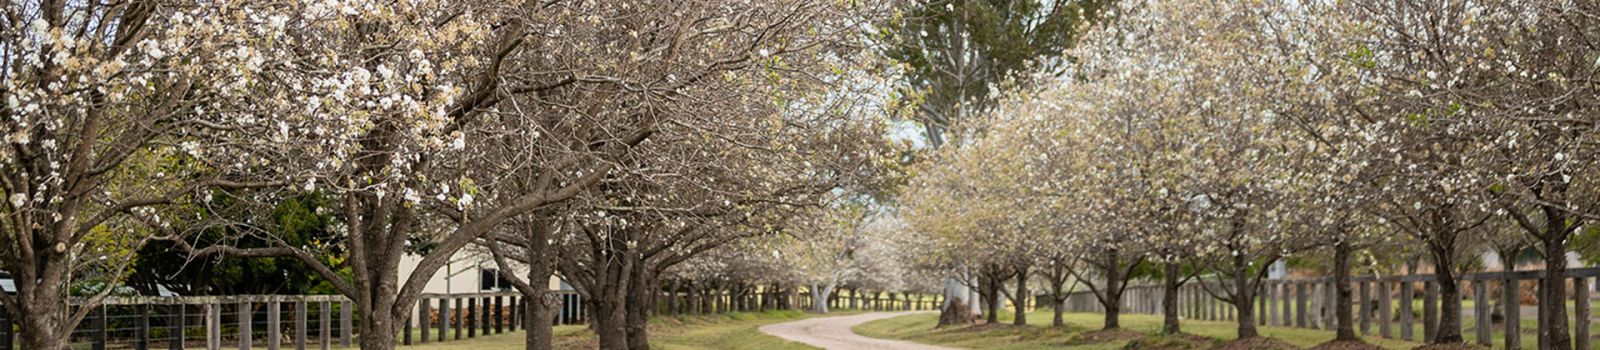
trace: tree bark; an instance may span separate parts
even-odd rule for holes
[[[589,303],[593,312],[589,320],[594,323],[593,328],[597,335],[599,342],[599,349],[606,350],[624,350],[629,349],[628,336],[626,326],[626,311],[621,298],[611,297],[604,300],[592,298]],[[596,295],[610,293],[608,292],[597,292]]]
[[[1068,277],[1069,273],[1062,264],[1056,263],[1052,263],[1050,269],[1045,270],[1050,285],[1051,299],[1053,311],[1052,327],[1059,327],[1064,326],[1065,300],[1067,296],[1067,292],[1064,285]]]
[[[1458,272],[1452,255],[1454,249],[1442,244],[1430,244],[1434,261],[1441,303],[1440,308],[1440,314],[1433,344],[1458,344],[1464,341],[1461,331],[1461,319],[1460,315],[1461,303],[1459,283],[1456,276]]]
[[[986,323],[993,324],[998,324],[998,311],[1001,307],[998,304],[999,294],[1002,283],[997,275],[999,274],[997,267],[989,266],[982,271],[979,292],[985,315],[984,315]]]
[[[819,314],[825,314],[829,313],[829,303],[825,301],[832,299],[827,297],[833,294],[835,286],[832,282],[820,288],[815,285],[812,286],[811,291],[813,299],[824,301],[814,303],[813,311]]]
[[[1250,276],[1249,266],[1250,260],[1245,254],[1235,254],[1233,258],[1234,268],[1232,301],[1237,312],[1238,327],[1237,332],[1237,339],[1250,338],[1260,336],[1254,318],[1254,291],[1251,285],[1252,278]]]
[[[1066,307],[1064,298],[1053,298],[1053,314],[1052,327],[1061,327],[1065,325],[1064,320],[1064,315]]]
[[[1566,241],[1568,237],[1568,229],[1567,216],[1562,208],[1553,208],[1546,206],[1542,208],[1546,220],[1543,233],[1540,238],[1544,254],[1545,270],[1546,277],[1539,280],[1539,291],[1538,320],[1540,336],[1539,343],[1543,349],[1571,349],[1573,346],[1570,334],[1565,303],[1567,299],[1566,286],[1567,253]]]
[[[553,324],[555,316],[555,306],[558,302],[555,294],[547,291],[533,296],[525,296],[526,300],[525,330],[525,349],[530,350],[551,350],[553,346]],[[550,276],[545,276],[547,282]]]
[[[1180,317],[1178,310],[1178,296],[1182,280],[1181,275],[1181,266],[1175,262],[1165,262],[1163,267],[1164,271],[1163,298],[1162,310],[1163,314],[1163,321],[1162,334],[1177,334],[1181,333]]]
[[[1350,257],[1352,249],[1348,242],[1341,241],[1335,244],[1334,265],[1334,276],[1337,296],[1335,301],[1336,331],[1335,341],[1358,341],[1354,328],[1354,318],[1352,312],[1352,298]]]
[[[647,323],[653,309],[655,292],[660,289],[652,270],[638,265],[634,269],[633,277],[629,284],[629,291],[626,302],[626,327],[628,347],[631,350],[646,350],[650,349]]]
[[[1122,291],[1120,287],[1121,285],[1120,257],[1117,249],[1109,249],[1107,252],[1109,264],[1104,268],[1106,277],[1106,283],[1104,289],[1104,300],[1100,300],[1104,310],[1103,330],[1109,330],[1120,328],[1120,315],[1121,307],[1120,303]]]
[[[1016,267],[1016,292],[1013,299],[1014,308],[1015,310],[1013,324],[1015,325],[1022,326],[1027,324],[1026,312],[1026,307],[1028,295],[1027,282],[1029,267],[1025,265]]]
[[[20,349],[68,350],[68,338],[65,333],[67,316],[63,306],[66,294],[53,291],[41,291],[45,289],[61,290],[52,286],[39,285],[38,289],[30,295],[22,295],[19,291],[16,311],[10,313],[16,318],[20,328]]]

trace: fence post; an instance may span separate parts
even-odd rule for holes
[[[454,334],[454,339],[458,340],[462,339],[463,332],[463,328],[471,328],[464,322],[467,322],[471,315],[470,304],[466,304],[460,297],[454,299],[454,306],[457,311],[453,318]]]
[[[206,314],[207,345],[207,349],[212,350],[220,350],[220,344],[221,340],[220,336],[221,328],[221,309],[220,304],[214,303],[210,303],[206,305]]]
[[[1400,308],[1399,322],[1401,339],[1409,341],[1414,340],[1413,302],[1414,298],[1412,291],[1412,282],[1403,280],[1399,286],[1399,310]]]
[[[407,315],[403,321],[404,322],[403,331],[402,345],[413,345],[413,336],[415,320],[414,319],[414,315]],[[426,300],[418,298],[420,300]]]
[[[268,350],[279,350],[281,343],[281,303],[277,299],[273,299],[267,302],[268,311],[267,320]]]
[[[1588,277],[1573,277],[1574,301],[1574,343],[1576,349],[1591,349],[1590,330],[1590,306]]]
[[[184,350],[184,336],[186,317],[186,304],[178,303],[180,304],[173,305],[176,309],[174,322],[169,325],[170,331],[168,346],[169,350]]]
[[[1488,280],[1473,280],[1474,292],[1475,332],[1477,340],[1477,344],[1485,346],[1492,346],[1492,323],[1490,315],[1491,311],[1489,303],[1488,292]]]
[[[1264,285],[1259,287],[1254,294],[1255,298],[1256,320],[1258,326],[1267,326],[1268,312],[1267,305],[1266,288]]]
[[[1439,310],[1438,299],[1439,287],[1439,282],[1428,282],[1424,281],[1424,296],[1423,315],[1424,341],[1431,343],[1435,338],[1437,333]]]
[[[13,324],[8,311],[4,308],[0,306],[0,350],[12,350]]]
[[[332,335],[331,330],[331,319],[332,305],[331,301],[323,300],[320,305],[319,316],[320,335],[319,340],[320,349],[325,350],[329,350],[331,346]]]
[[[478,310],[477,301],[478,298],[470,297],[466,299],[467,306],[463,315],[466,319],[466,329],[468,338],[474,338],[477,334],[479,314],[482,313]]]
[[[1324,281],[1316,280],[1309,283],[1311,292],[1309,298],[1310,307],[1308,311],[1310,320],[1308,321],[1311,329],[1328,329],[1326,326],[1326,315],[1328,310],[1327,303],[1328,299],[1327,294],[1328,285]]]
[[[352,308],[352,301],[344,299],[340,301],[340,345],[347,348],[351,346],[353,331]]]
[[[296,350],[306,350],[308,315],[308,309],[305,296],[299,296],[295,303],[295,318],[294,341]]]
[[[222,346],[222,304],[217,304],[214,301],[213,304],[205,304],[205,347],[209,350],[221,350]]]
[[[438,336],[437,340],[441,342],[446,340],[449,329],[450,317],[450,299],[446,298],[439,298],[439,311]]]
[[[1278,300],[1281,317],[1281,321],[1278,326],[1287,327],[1294,327],[1294,318],[1292,313],[1293,307],[1293,285],[1288,281],[1280,281],[1278,284]]]
[[[560,325],[564,325],[568,323],[570,309],[568,295],[563,293],[557,295],[559,302],[559,306],[555,324]],[[679,314],[687,314],[691,312],[686,312],[689,303],[687,295],[680,305],[680,309]]]
[[[1207,298],[1207,320],[1217,321],[1221,321],[1223,316],[1221,310],[1221,301],[1214,298]]]
[[[503,334],[504,332],[505,321],[504,317],[505,315],[503,305],[503,296],[497,295],[494,298],[494,306],[493,315],[496,334]]]
[[[107,306],[102,304],[96,307],[93,325],[94,329],[93,334],[92,350],[106,350],[106,338],[108,313]]]
[[[1393,306],[1391,302],[1391,292],[1390,283],[1385,281],[1380,280],[1377,284],[1379,331],[1381,338],[1392,339],[1391,327]]]
[[[1278,304],[1275,299],[1276,287],[1276,282],[1269,280],[1263,281],[1263,289],[1260,296],[1263,300],[1263,309],[1264,315],[1262,318],[1265,325],[1272,326],[1279,326],[1278,313],[1276,308]]]
[[[1370,288],[1372,283],[1368,281],[1363,281],[1359,283],[1359,303],[1356,307],[1359,317],[1360,334],[1364,335],[1371,335],[1371,317],[1372,309]]]
[[[1323,321],[1324,329],[1329,330],[1335,330],[1337,327],[1337,318],[1335,309],[1338,304],[1338,295],[1337,293],[1339,286],[1333,277],[1329,277],[1325,284]]]
[[[239,303],[236,312],[236,320],[238,325],[239,343],[239,350],[250,350],[252,345],[252,321],[253,316],[251,312],[251,303],[247,301]]]
[[[492,313],[490,309],[492,307],[491,302],[491,297],[487,296],[481,296],[479,312],[481,313],[479,318],[481,323],[480,326],[481,330],[480,334],[486,336],[490,335],[492,330],[491,323],[491,319]]]
[[[1511,276],[1512,279],[1505,280],[1503,284],[1503,290],[1504,298],[1502,303],[1504,316],[1505,345],[1507,350],[1515,350],[1521,348],[1520,335],[1520,310],[1518,292],[1519,294],[1519,283],[1515,276]]]
[[[149,350],[149,335],[150,331],[149,322],[149,304],[141,304],[137,306],[138,311],[137,332],[134,346],[135,350]]]
[[[1304,282],[1296,282],[1295,301],[1295,327],[1306,328],[1308,324],[1307,312],[1308,302],[1307,298],[1309,293],[1308,289],[1309,285]]]
[[[430,331],[433,326],[432,317],[430,310],[432,301],[429,298],[423,297],[419,299],[418,323],[420,334],[420,343],[425,344],[429,343],[431,339]]]

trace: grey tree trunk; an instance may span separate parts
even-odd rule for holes
[[[641,261],[636,260],[628,285],[628,292],[625,305],[626,319],[625,330],[627,334],[628,350],[646,350],[650,349],[647,323],[653,309],[655,294],[659,289],[654,270],[648,267]]]
[[[1350,257],[1352,249],[1348,243],[1343,240],[1335,244],[1334,265],[1334,276],[1337,296],[1335,301],[1336,331],[1335,341],[1359,341],[1354,329],[1354,318],[1352,314],[1352,298]]]
[[[1540,240],[1543,247],[1546,277],[1539,280],[1539,292],[1538,320],[1540,336],[1539,341],[1540,347],[1546,349],[1572,349],[1573,345],[1570,333],[1565,303],[1567,299],[1566,286],[1567,251],[1566,242],[1569,233],[1566,213],[1562,209],[1545,206],[1543,210],[1546,220]]]
[[[813,311],[819,314],[826,314],[830,312],[827,300],[830,300],[829,295],[832,295],[835,287],[836,287],[834,283],[830,283],[819,289],[817,285],[812,286],[811,291],[813,299],[820,301],[813,303]]]
[[[1254,291],[1251,287],[1251,278],[1249,272],[1249,259],[1243,254],[1235,254],[1233,258],[1234,266],[1233,286],[1234,292],[1232,301],[1237,312],[1237,338],[1242,339],[1260,336],[1254,318]]]
[[[1181,333],[1180,317],[1178,310],[1178,296],[1181,285],[1181,266],[1175,262],[1164,262],[1163,305],[1162,304],[1163,319],[1162,334],[1176,334]]]
[[[603,299],[591,298],[589,303],[592,310],[589,321],[593,323],[592,329],[596,332],[599,342],[599,349],[606,350],[624,350],[629,349],[628,337],[626,327],[626,311],[621,297],[614,296]],[[609,292],[596,291],[595,295],[607,294]]]
[[[1117,249],[1111,249],[1107,251],[1109,264],[1105,271],[1106,281],[1101,302],[1104,312],[1103,329],[1108,330],[1116,329],[1120,328],[1121,295],[1123,290],[1120,289],[1122,276],[1120,274],[1120,257]]]
[[[1016,268],[1016,292],[1013,299],[1015,310],[1013,324],[1021,326],[1027,324],[1026,314],[1027,314],[1026,306],[1029,293],[1027,287],[1027,283],[1029,267],[1025,265]]]
[[[1461,331],[1461,301],[1459,283],[1456,276],[1458,272],[1454,260],[1453,254],[1454,248],[1444,244],[1435,244],[1431,241],[1429,245],[1434,260],[1440,299],[1440,315],[1436,329],[1435,337],[1432,342],[1436,344],[1458,344],[1464,341]]]

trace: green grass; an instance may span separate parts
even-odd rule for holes
[[[1028,313],[1030,328],[1004,326],[945,329],[937,330],[933,329],[937,322],[937,314],[910,315],[871,322],[855,327],[854,332],[870,337],[897,339],[980,350],[985,349],[1053,349],[1100,350],[1121,349],[1127,341],[1120,341],[1086,344],[1078,336],[1089,330],[1098,329],[1103,320],[1103,315],[1088,313],[1070,313],[1065,316],[1067,327],[1057,329],[1049,327],[1052,315],[1048,309]],[[1297,346],[1308,347],[1333,339],[1333,332],[1326,331],[1273,327],[1260,327],[1261,335],[1281,339]],[[1233,340],[1236,330],[1236,323],[1223,322],[1184,320],[1184,332],[1224,340]],[[1154,334],[1161,326],[1161,317],[1154,315],[1122,315],[1121,322],[1124,328],[1136,332]],[[1390,349],[1408,349],[1418,346],[1418,343],[1371,338],[1369,342]],[[1003,312],[999,315],[1001,320],[1010,321],[1011,314]]]
[[[652,318],[650,326],[652,348],[671,350],[752,349],[773,350],[799,350],[816,348],[766,335],[757,329],[763,325],[802,319],[817,316],[797,311],[771,311],[767,312],[734,313],[721,315],[663,316]],[[524,332],[518,331],[503,334],[467,339],[397,347],[404,350],[524,350]],[[592,349],[598,346],[596,335],[584,326],[559,326],[555,328],[554,349]],[[840,315],[849,313],[835,313],[828,316]]]
[[[651,347],[670,350],[731,349],[796,350],[817,348],[767,335],[758,330],[759,326],[808,318],[814,315],[796,311],[775,311],[754,313],[736,313],[721,315],[672,317],[658,317],[652,321]],[[834,313],[829,316],[839,315],[842,313]]]

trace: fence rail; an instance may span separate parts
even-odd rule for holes
[[[353,314],[354,304],[344,296],[322,295],[237,295],[233,296],[165,297],[110,297],[94,309],[68,337],[72,349],[105,350],[109,349],[168,350],[237,348],[243,350],[258,348],[304,350],[310,348],[327,350],[334,346],[351,347],[359,320]],[[464,294],[424,294],[419,298],[416,312],[404,320],[403,344],[467,338],[516,330],[524,326],[526,305],[520,294],[501,292]],[[560,304],[554,324],[577,324],[584,320],[579,296],[569,291],[556,291]],[[17,350],[15,319],[0,308],[0,350]],[[82,298],[68,303],[81,309]],[[437,328],[436,336],[429,332]],[[453,330],[455,336],[445,336]]]
[[[1351,277],[1353,321],[1358,334],[1394,339],[1413,341],[1430,341],[1437,335],[1441,309],[1439,276],[1430,275],[1356,276]],[[1491,346],[1500,345],[1513,349],[1522,347],[1522,299],[1520,286],[1523,281],[1539,281],[1547,277],[1544,270],[1463,273],[1456,279],[1463,301],[1472,300],[1471,307],[1462,306],[1460,319],[1465,327],[1462,334],[1480,345]],[[1250,309],[1258,325],[1314,329],[1333,329],[1335,325],[1336,282],[1330,277],[1290,279],[1263,280]],[[1214,297],[1212,293],[1231,289],[1231,284],[1201,279],[1181,287],[1178,294],[1178,309],[1182,317],[1195,320],[1238,321],[1237,309]],[[1600,267],[1567,269],[1564,285],[1570,290],[1573,340],[1577,348],[1590,349],[1591,298]],[[1122,312],[1137,314],[1160,314],[1163,309],[1163,290],[1161,285],[1137,285],[1128,287],[1121,302]],[[1105,312],[1092,292],[1080,291],[1070,294],[1065,304],[1068,310],[1076,312]],[[1503,335],[1503,340],[1496,344],[1495,335]],[[1415,334],[1420,325],[1423,334]]]
[[[757,291],[733,292],[723,290],[675,291],[664,291],[656,297],[656,312],[662,314],[680,315],[689,314],[709,314],[743,311],[788,310],[813,310],[817,304],[815,298],[809,291],[797,292],[792,294],[775,289]],[[939,296],[907,293],[869,293],[865,295],[837,289],[825,298],[829,309],[836,310],[899,311],[926,310],[937,310],[942,301]]]

